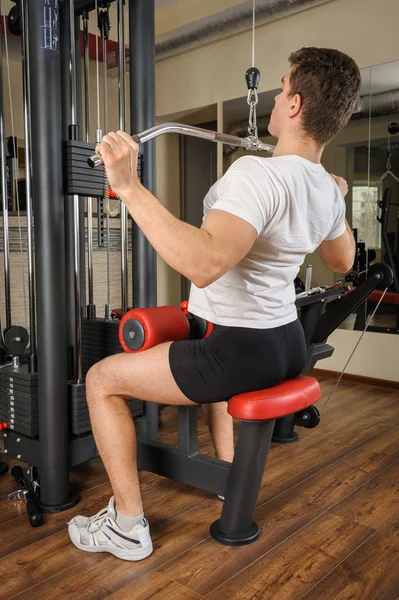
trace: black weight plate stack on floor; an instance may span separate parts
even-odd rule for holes
[[[16,368],[11,366],[4,367],[0,372],[0,422],[7,422],[9,429],[32,438],[38,437],[39,433],[38,404],[38,386],[37,373],[29,373],[28,365],[23,364]]]

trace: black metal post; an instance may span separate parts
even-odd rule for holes
[[[126,127],[125,117],[126,113],[125,90],[125,43],[124,10],[125,0],[118,0],[118,69],[118,80],[119,120],[119,126],[120,130],[125,131]],[[121,241],[121,300],[122,316],[128,309],[128,297],[129,299],[128,287],[128,212],[125,205],[121,202],[121,215],[120,219]]]
[[[155,61],[154,0],[129,0],[129,34],[130,56],[130,95],[131,117],[131,134],[137,133],[155,125]],[[139,228],[133,222],[133,307],[157,307],[157,279],[156,256],[155,252]],[[141,148],[142,160],[142,180],[144,187],[155,193],[155,141],[147,143]]]
[[[65,218],[65,245],[66,287],[65,291],[66,303],[66,326],[68,357],[68,379],[73,379],[76,350],[75,293],[74,250],[74,219],[73,202],[70,196],[64,196]],[[70,9],[69,0],[63,3],[63,9],[61,13],[61,69],[62,91],[62,140],[69,140],[69,127],[71,124],[71,84],[70,61]]]
[[[28,279],[29,301],[29,322],[30,344],[29,367],[29,372],[36,372],[37,368],[36,327],[36,311],[34,262],[33,221],[32,190],[31,156],[30,105],[29,74],[29,60],[27,42],[27,28],[28,6],[27,0],[21,1],[21,23],[22,31],[21,42],[23,93],[24,132],[25,142],[25,169],[26,191],[26,205],[28,256]]]
[[[75,15],[75,51],[76,73],[76,109],[78,130],[79,134],[78,139],[82,142],[83,123],[82,112],[82,88],[81,65],[82,61],[81,56],[80,19],[80,15]],[[86,312],[86,270],[85,266],[86,262],[85,243],[85,202],[83,196],[80,199],[79,211],[80,255],[80,298],[82,315],[85,316]]]
[[[198,407],[192,407],[178,406],[178,444],[179,452],[191,457],[198,454]]]
[[[58,10],[59,0],[32,0],[29,4],[28,35],[29,41],[33,183],[33,193],[35,224],[35,258],[37,289],[38,359],[39,372],[38,379],[41,471],[41,498],[43,505],[51,510],[60,510],[68,503],[69,489],[69,458],[66,344],[64,217],[62,178],[61,78],[61,71]]]
[[[4,125],[3,81],[3,74],[0,70],[0,164],[0,182],[2,202],[2,215],[4,254],[4,290],[6,317],[5,325],[8,327],[12,325],[11,308],[11,288],[10,279],[9,256],[9,232],[8,209],[7,177],[6,164],[5,130]],[[0,64],[3,64],[1,43],[0,45]]]
[[[154,0],[129,0],[130,91],[131,121],[131,134],[145,130],[155,125],[155,17]],[[132,228],[133,284],[133,307],[157,307],[157,258],[154,250],[133,220]],[[155,140],[141,147],[142,167],[142,183],[151,192],[155,193]],[[149,439],[158,439],[158,405],[147,403],[146,408],[146,414],[139,432]]]
[[[210,530],[211,537],[222,544],[234,546],[252,543],[258,539],[260,531],[258,525],[253,522],[253,518],[274,426],[274,419],[265,421],[241,421],[239,435],[233,461],[226,488],[226,495],[222,511],[221,518],[213,523]]]

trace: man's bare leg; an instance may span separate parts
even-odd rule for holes
[[[137,470],[135,426],[125,400],[132,397],[163,404],[196,406],[184,396],[176,384],[169,367],[169,342],[137,354],[120,354],[111,356],[97,364],[90,370],[86,379],[87,398],[95,441],[110,480],[118,510],[129,518],[140,515],[143,511]]]
[[[209,428],[216,452],[216,457],[228,462],[232,462],[234,455],[234,445],[233,418],[227,413],[227,402],[217,402],[219,403],[202,404],[201,406],[204,413],[206,422]]]

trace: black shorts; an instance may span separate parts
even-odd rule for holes
[[[170,346],[169,359],[171,371],[178,386],[185,396],[194,402],[199,404],[226,401],[238,394],[268,388],[295,377],[302,372],[306,361],[306,343],[301,323],[297,320],[286,325],[271,329],[256,329],[216,325],[209,338],[174,342]]]

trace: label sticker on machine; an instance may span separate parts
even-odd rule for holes
[[[47,49],[60,53],[59,42],[59,0],[42,0],[42,24],[41,26],[42,34],[41,49]]]

